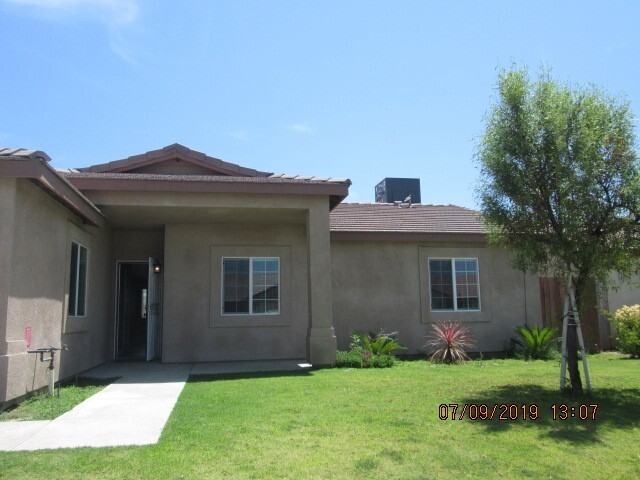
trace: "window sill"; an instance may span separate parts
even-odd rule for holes
[[[291,326],[291,322],[290,318],[280,315],[226,315],[222,316],[217,316],[212,319],[209,326],[212,328],[230,328],[253,327],[280,327]]]
[[[469,323],[487,323],[491,321],[491,315],[486,311],[427,311],[426,314],[423,314],[422,323],[429,324],[446,322]]]

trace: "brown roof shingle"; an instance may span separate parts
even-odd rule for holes
[[[341,203],[330,214],[330,228],[332,232],[358,232],[413,233],[443,233],[466,234],[485,234],[480,212],[453,205],[432,205],[414,204],[410,207],[406,204],[399,206],[395,204],[379,203]]]

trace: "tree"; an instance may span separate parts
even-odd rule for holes
[[[511,249],[514,254],[513,265],[518,268],[565,278],[571,274],[575,287],[576,302],[580,310],[586,283],[591,278],[606,286],[611,270],[625,276],[637,271],[637,260],[640,254],[640,167],[635,149],[634,118],[628,102],[618,100],[596,87],[571,88],[552,79],[548,71],[542,70],[536,81],[531,81],[527,70],[514,68],[500,72],[497,85],[498,95],[485,119],[485,130],[477,145],[476,159],[480,165],[481,179],[476,192],[489,233],[490,242]],[[577,339],[575,325],[569,325],[567,341],[567,360],[572,392],[577,395],[584,393],[578,365]]]

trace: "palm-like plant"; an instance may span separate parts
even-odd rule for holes
[[[514,329],[519,337],[513,339],[516,349],[516,354],[526,359],[552,359],[558,354],[558,344],[560,340],[554,328],[548,327],[541,328],[537,326],[532,328],[526,325],[520,325]]]
[[[438,323],[433,325],[433,334],[427,337],[426,346],[435,348],[430,357],[432,361],[444,363],[456,363],[464,361],[468,359],[466,349],[473,347],[474,343],[467,328],[462,326],[458,323],[443,322],[445,323]]]
[[[358,330],[352,331],[352,346],[361,347],[365,351],[375,356],[382,355],[390,355],[394,350],[406,349],[406,347],[400,344],[397,340],[398,332],[386,333],[383,331],[375,335],[372,331],[368,334]]]

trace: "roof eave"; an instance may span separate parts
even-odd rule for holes
[[[29,179],[44,190],[56,200],[80,217],[87,223],[99,227],[104,227],[105,218],[98,208],[94,205],[73,185],[50,166],[44,158],[29,158],[5,156],[0,158],[0,176]]]
[[[86,191],[136,191],[159,192],[210,193],[235,193],[268,194],[328,195],[336,205],[348,195],[348,183],[311,183],[293,182],[289,183],[281,182],[235,182],[226,180],[222,182],[210,181],[186,181],[178,179],[170,179],[116,178],[101,178],[67,175],[66,179],[79,190]]]

